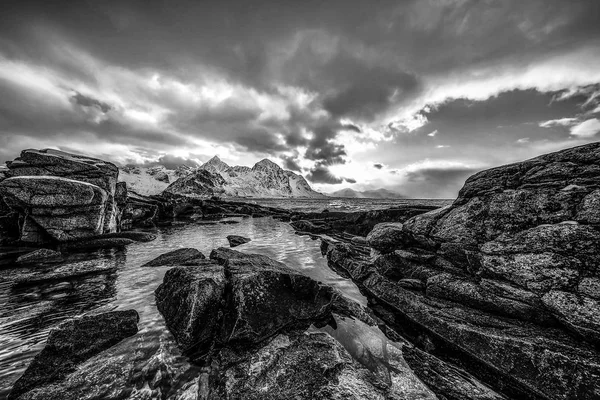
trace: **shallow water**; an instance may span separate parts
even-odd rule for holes
[[[360,211],[365,211],[398,207],[414,206],[418,205],[423,206],[429,206],[442,207],[452,203],[454,199],[386,199],[336,198],[328,197],[326,198],[308,198],[276,199],[270,198],[244,199],[245,202],[257,204],[265,206],[275,207],[305,212],[315,212],[324,210],[349,212]]]
[[[3,305],[0,314],[0,398],[6,395],[12,384],[25,369],[35,354],[42,348],[49,330],[64,320],[101,307],[108,309],[136,309],[140,315],[139,334],[127,340],[135,349],[123,347],[123,351],[138,351],[143,347],[145,353],[158,355],[161,342],[172,340],[155,305],[154,291],[161,282],[168,267],[140,268],[142,264],[168,251],[184,247],[195,247],[208,256],[211,249],[223,246],[228,247],[226,235],[234,234],[250,237],[252,241],[236,248],[243,252],[264,254],[306,274],[315,279],[338,288],[348,297],[365,305],[365,299],[351,281],[340,277],[328,268],[319,248],[320,243],[304,236],[297,236],[290,225],[268,218],[235,218],[240,223],[208,225],[189,224],[165,228],[158,231],[158,238],[153,242],[132,244],[122,251],[106,251],[84,256],[88,260],[75,260],[71,262],[82,264],[91,262],[104,266],[115,265],[119,268],[115,274],[92,276],[77,280],[57,282],[25,287],[12,287],[12,279],[30,271],[24,268],[12,268],[5,266],[0,272],[0,301]],[[168,354],[173,365],[185,365],[186,361],[177,354]],[[175,348],[169,343],[165,347]]]

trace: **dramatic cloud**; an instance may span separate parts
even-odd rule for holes
[[[388,187],[413,196],[445,196],[457,191],[465,171],[426,169],[406,175],[411,166],[445,162],[484,168],[595,140],[600,116],[600,25],[597,20],[600,4],[597,0],[508,0],[499,2],[406,0],[372,2],[353,0],[282,2],[260,0],[251,3],[217,1],[19,2],[7,7],[0,16],[0,157],[11,160],[25,147],[66,148],[123,163],[151,163],[162,157],[165,164],[208,159],[215,153],[232,162],[249,165],[265,157],[281,160],[286,168],[308,172],[307,178],[323,191],[346,180],[355,187]]]
[[[575,136],[586,138],[594,136],[600,131],[600,120],[595,118],[583,122],[577,125],[572,127],[570,133]]]
[[[383,167],[383,165],[379,163],[376,163],[372,165],[377,169],[382,169]]]

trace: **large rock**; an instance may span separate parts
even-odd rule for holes
[[[598,209],[600,178],[600,143],[593,143],[481,172],[469,178],[452,205],[410,218],[402,224],[401,232],[386,225],[376,226],[370,234],[369,244],[377,250],[369,258],[345,243],[334,243],[324,246],[331,267],[355,280],[373,300],[374,307],[381,317],[428,351],[460,360],[475,375],[508,394],[520,398],[563,399],[594,399],[600,396],[599,374],[600,306],[600,232],[598,224]]]
[[[119,195],[117,188],[118,169],[115,165],[98,159],[75,155],[54,150],[24,150],[16,160],[7,163],[9,170],[6,174],[7,178],[0,182],[0,194],[8,205],[21,216],[20,240],[26,242],[67,241],[116,231],[120,220]]]
[[[246,254],[220,247],[211,253],[212,262],[198,267],[176,267],[166,272],[163,282],[156,291],[157,305],[179,345],[194,362],[204,366],[199,381],[198,399],[276,399],[295,398],[328,399],[436,399],[435,395],[419,380],[403,359],[401,347],[372,332],[374,321],[362,307],[346,299],[333,289],[262,255]],[[327,328],[330,333],[307,331],[311,325],[323,327],[330,322],[337,329]],[[364,335],[353,324],[371,333]]]
[[[171,266],[178,265],[193,265],[205,259],[205,257],[199,250],[192,248],[181,248],[166,253],[142,265],[143,267]]]
[[[209,348],[207,341],[217,339],[222,345],[254,345],[282,331],[306,328],[316,322],[327,321],[330,317],[335,300],[341,295],[330,287],[322,284],[265,256],[254,254],[247,254],[223,248],[212,251],[210,258],[215,262],[198,267],[176,267],[166,272],[163,282],[156,291],[157,306],[184,351],[188,352],[192,350],[201,353]],[[227,297],[223,294],[227,286]]]
[[[75,371],[79,364],[114,345],[124,339],[137,333],[139,317],[135,309],[125,311],[115,311],[102,314],[85,316],[80,318],[66,321],[50,332],[44,348],[33,360],[23,375],[18,379],[14,385],[9,398],[15,399],[27,392],[38,387],[64,379],[67,375]]]
[[[389,253],[401,247],[406,242],[406,235],[403,231],[401,223],[381,223],[376,225],[366,238],[368,245],[382,253]]]

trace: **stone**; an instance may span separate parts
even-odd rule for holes
[[[15,285],[34,285],[41,284],[53,281],[62,281],[68,279],[79,279],[89,275],[102,275],[113,274],[117,271],[117,267],[113,266],[99,266],[93,261],[88,262],[77,263],[61,265],[55,268],[48,270],[38,271],[21,275],[17,277],[13,281]]]
[[[75,371],[79,364],[114,345],[124,339],[137,333],[139,317],[135,309],[125,311],[115,311],[97,315],[85,316],[64,322],[50,332],[45,346],[39,354],[37,354],[24,373],[15,383],[8,399],[14,399],[31,390],[41,386],[63,380],[69,374]]]
[[[215,263],[202,266],[192,266],[172,268],[166,272],[163,282],[155,291],[156,303],[159,310],[164,317],[169,329],[173,334],[180,348],[186,353],[192,352],[197,349],[205,349],[209,347],[220,329],[219,322],[222,317],[221,304],[224,300],[224,295],[226,281],[224,267]]]
[[[101,160],[48,149],[44,150],[24,150],[16,160],[7,163],[9,170],[6,174],[7,178],[0,182],[0,193],[10,208],[19,214],[23,221],[19,234],[19,241],[38,243],[54,241],[63,242],[117,231],[121,211],[116,201],[118,170],[116,166]]]
[[[560,320],[571,329],[590,341],[600,343],[600,301],[589,297],[561,291],[554,290],[545,294],[542,298],[544,305]]]
[[[22,264],[30,263],[53,262],[58,262],[63,260],[62,254],[60,252],[48,249],[39,249],[18,257],[16,262]]]
[[[227,237],[230,247],[236,247],[243,244],[247,243],[251,241],[251,239],[242,236],[234,235],[228,235]]]
[[[175,250],[166,253],[142,265],[142,267],[151,267],[166,266],[183,265],[185,264],[190,265],[195,262],[204,260],[206,258],[199,250],[192,248],[183,248]]]
[[[366,239],[370,247],[374,248],[382,253],[390,253],[399,248],[406,242],[407,238],[403,231],[403,227],[402,223],[381,223],[376,225],[371,232],[367,235]]]
[[[61,248],[66,251],[85,251],[115,248],[122,248],[137,242],[131,239],[119,237],[112,237],[98,237],[90,239],[83,239],[64,243]]]

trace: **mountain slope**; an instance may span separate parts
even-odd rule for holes
[[[162,193],[171,183],[182,177],[189,175],[194,169],[187,166],[180,166],[175,169],[168,169],[161,165],[151,167],[131,166],[126,166],[119,169],[118,181],[127,183],[128,189],[142,195],[154,195]]]
[[[348,188],[330,193],[330,196],[334,197],[351,198],[366,198],[377,199],[404,198],[406,197],[396,192],[395,192],[382,188],[374,190],[358,191]]]
[[[237,197],[324,197],[324,195],[313,190],[303,177],[290,171],[284,170],[272,161],[264,159],[255,164],[252,168],[241,166],[231,167],[215,156],[200,167],[193,173],[199,177],[186,176],[165,188],[168,193],[203,196],[218,195]]]

